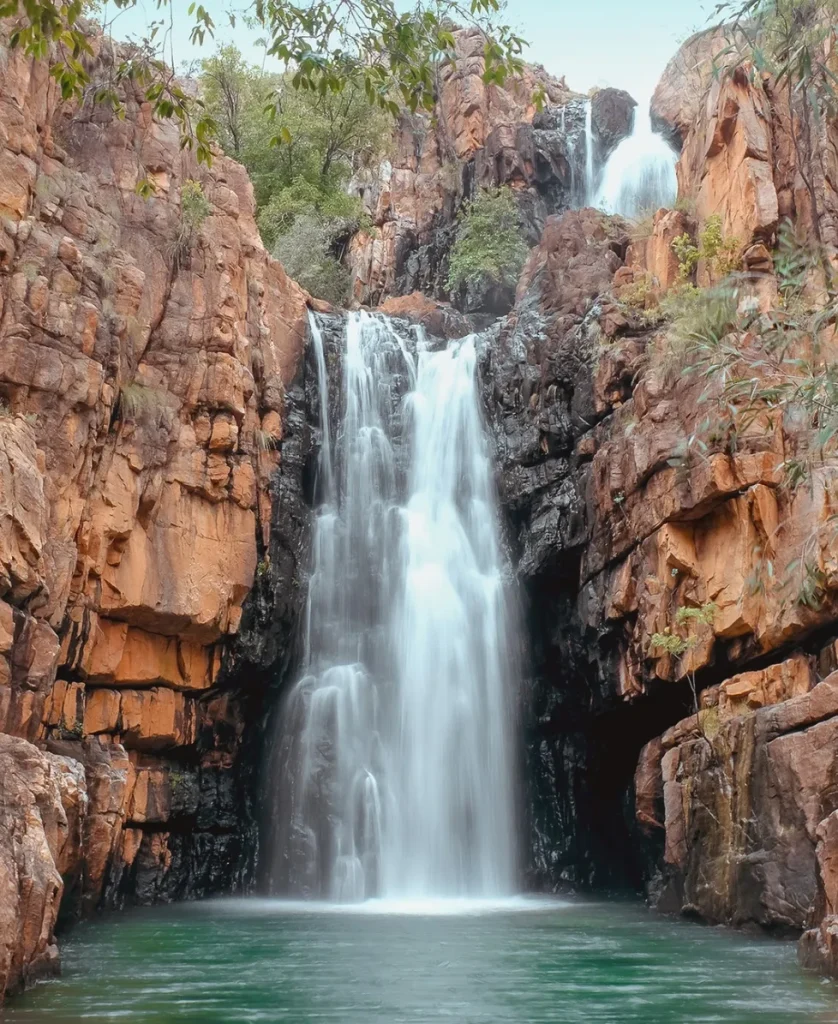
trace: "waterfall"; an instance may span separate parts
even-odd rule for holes
[[[633,133],[621,142],[609,158],[603,172],[600,185],[593,200],[593,205],[609,213],[635,218],[673,204],[677,195],[676,155],[661,135],[653,131],[648,103],[640,103],[636,111]]]
[[[347,317],[344,336],[342,422],[333,434],[328,420],[328,382],[322,333],[313,319],[311,335],[319,378],[322,439],[318,471],[320,504],[313,525],[311,573],[304,625],[305,665],[284,701],[276,738],[274,886],[279,892],[338,900],[502,895],[513,890],[515,876],[512,727],[513,658],[490,456],[480,413],[474,337],[439,347],[419,334],[401,336],[389,319],[358,312]]]
[[[585,108],[585,128],[584,132],[585,146],[585,181],[584,202],[589,203],[594,187],[594,147],[593,124],[593,102],[588,98]]]

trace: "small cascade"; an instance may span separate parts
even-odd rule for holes
[[[418,334],[400,335],[388,318],[350,313],[345,326],[341,423],[333,432],[329,422],[327,361],[319,323],[312,317],[311,336],[319,381],[321,442],[316,490],[320,503],[313,526],[312,563],[305,622],[304,664],[281,709],[272,775],[275,787],[272,887],[279,893],[346,901],[375,897],[497,896],[513,891],[515,875],[511,691],[514,670],[491,465],[480,412],[474,337],[437,347]]]
[[[590,203],[594,188],[594,147],[593,124],[593,105],[590,99],[586,101],[585,112],[585,128],[584,133],[585,157],[584,203]]]
[[[636,111],[633,133],[620,143],[606,163],[599,186],[591,200],[592,204],[605,212],[635,218],[673,204],[677,196],[676,155],[664,138],[653,130],[648,103],[640,103]]]
[[[543,150],[552,156],[554,173],[564,186],[556,203],[549,212],[555,212],[556,207],[569,207],[577,208],[585,205],[592,190],[595,170],[595,147],[592,106],[590,100],[575,98],[557,108],[548,108],[534,119],[535,135]]]

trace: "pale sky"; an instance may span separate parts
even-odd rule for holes
[[[542,64],[556,76],[566,75],[569,87],[586,93],[591,87],[611,85],[628,89],[637,98],[649,96],[668,59],[674,54],[680,42],[697,29],[705,27],[716,0],[509,0],[505,18],[531,43],[525,59]],[[242,9],[245,0],[202,0],[218,24],[217,39],[236,42],[245,54],[257,58],[251,47],[254,34],[241,25],[232,31],[223,12],[232,7]],[[145,35],[147,23],[162,16],[154,0],[138,0],[138,8],[121,14],[113,29],[117,37]],[[186,15],[186,0],[172,0],[178,13],[177,22],[182,28],[175,33],[175,59],[178,64],[195,59],[215,48],[211,40],[201,48],[190,47],[187,26],[192,22]]]

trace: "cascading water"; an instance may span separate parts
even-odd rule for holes
[[[640,103],[636,109],[633,133],[621,142],[607,161],[593,204],[607,213],[618,214],[635,219],[643,214],[673,204],[677,195],[676,155],[664,138],[653,130],[648,103]]]
[[[594,147],[593,124],[593,105],[590,99],[585,102],[585,128],[584,132],[585,148],[585,180],[584,189],[585,203],[589,203],[594,186]]]
[[[343,370],[343,420],[334,445],[328,422],[327,377],[322,335],[311,319],[321,398],[320,506],[313,529],[312,568],[306,614],[304,672],[287,696],[281,715],[274,775],[277,788],[273,885],[279,892],[343,900],[373,897],[494,896],[512,892],[515,876],[512,728],[513,656],[490,462],[480,414],[474,337],[436,349],[421,336],[402,338],[388,319],[360,313],[347,318]]]

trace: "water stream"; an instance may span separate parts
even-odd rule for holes
[[[654,132],[651,119],[649,102],[643,101],[636,106],[633,133],[621,142],[609,158],[603,170],[598,186],[592,190],[591,204],[605,212],[635,219],[664,207],[672,207],[677,196],[676,155],[662,136]]]
[[[515,883],[512,730],[513,660],[491,466],[480,413],[474,337],[442,346],[414,332],[401,334],[387,317],[348,314],[341,357],[343,381],[339,423],[329,421],[327,361],[320,326],[311,322],[319,379],[322,442],[305,629],[305,663],[281,710],[276,743],[273,870],[275,892],[350,901],[378,896],[416,898],[511,893]]]

